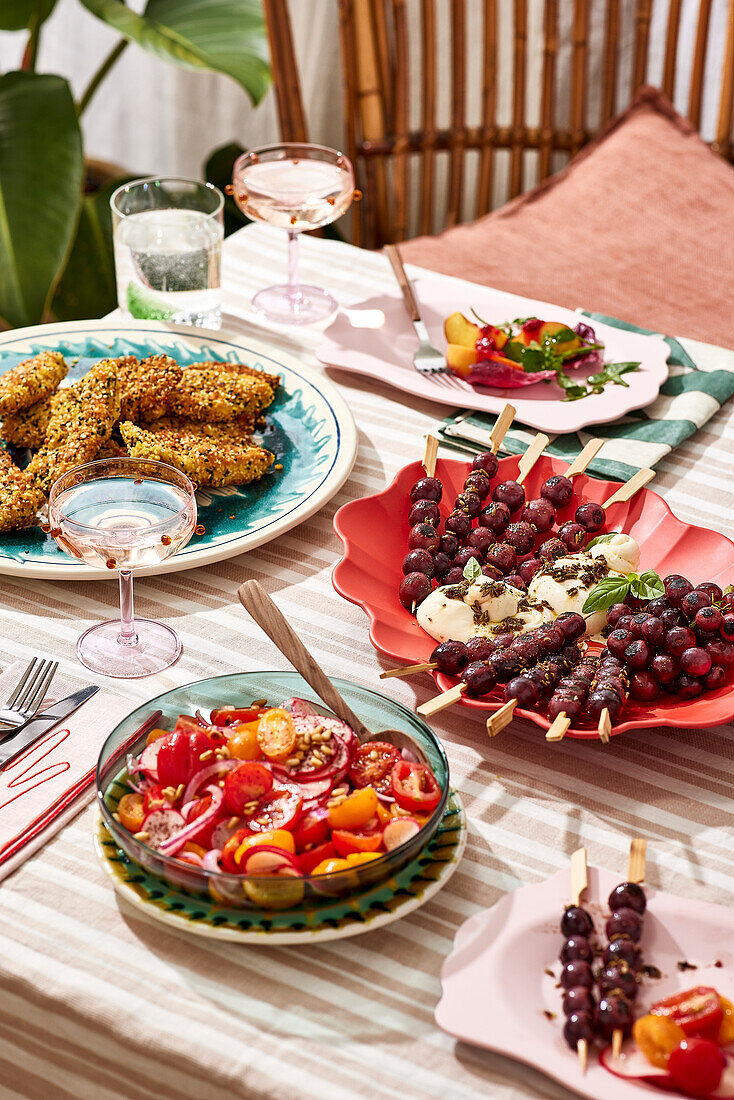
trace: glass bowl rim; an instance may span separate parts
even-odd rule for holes
[[[235,161],[232,170],[233,178],[239,177],[241,165],[255,154],[259,156],[276,150],[288,148],[305,151],[312,150],[333,154],[335,161],[342,160],[346,162],[354,180],[354,166],[349,156],[339,149],[318,143],[308,142],[296,142],[280,141],[254,147],[240,154]]]
[[[333,683],[357,687],[380,700],[387,700],[413,722],[426,731],[444,766],[446,778],[438,805],[416,835],[377,858],[341,871],[315,875],[311,874],[299,876],[302,883],[314,882],[323,883],[339,875],[357,871],[364,867],[384,867],[383,861],[390,860],[403,848],[432,825],[434,834],[444,814],[451,787],[449,762],[441,740],[422,719],[402,704],[378,691],[337,677],[328,677]],[[295,670],[262,669],[249,672],[227,673],[180,685],[160,694],[136,707],[118,723],[105,740],[102,746],[95,769],[95,786],[98,805],[104,822],[114,839],[114,829],[121,829],[128,834],[124,826],[114,819],[106,803],[100,780],[100,771],[108,745],[122,723],[127,721],[132,714],[179,691],[241,675],[287,675],[302,678]],[[152,857],[163,861],[164,865],[172,861],[177,869],[185,867],[191,872],[204,876],[207,882],[233,884],[248,881],[271,883],[278,880],[278,876],[237,875],[223,871],[210,871],[164,854],[136,839],[130,832],[129,837]],[[331,714],[328,708],[319,701],[318,705]],[[290,881],[287,876],[283,881]]]

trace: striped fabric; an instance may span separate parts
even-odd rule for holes
[[[189,1095],[207,1100],[350,1100],[354,1098],[456,1100],[568,1098],[572,1095],[527,1066],[456,1044],[433,1024],[440,969],[461,921],[523,883],[537,882],[563,866],[580,842],[587,844],[591,862],[624,872],[631,833],[649,838],[649,881],[676,894],[734,903],[732,729],[651,731],[618,737],[608,746],[567,741],[547,746],[537,728],[514,724],[490,743],[479,720],[459,707],[436,718],[469,819],[469,841],[462,864],[443,891],[416,913],[386,928],[349,940],[304,948],[240,947],[189,937],[156,926],[118,903],[92,851],[92,808],[82,814],[0,886],[0,1100],[178,1100]],[[400,466],[422,453],[421,436],[449,411],[337,373],[362,435],[355,473],[336,499],[298,529],[242,557],[190,572],[138,581],[137,613],[167,620],[182,634],[185,650],[179,666],[153,679],[114,685],[135,704],[180,683],[239,670],[286,666],[239,606],[234,588],[249,576],[261,580],[328,672],[383,690],[411,707],[434,694],[431,679],[377,681],[384,663],[368,642],[366,619],[360,609],[341,600],[330,585],[330,569],[340,553],[331,518],[341,503],[384,487]],[[58,655],[66,672],[80,676],[73,645],[82,628],[115,614],[117,591],[113,582],[59,584],[3,577],[0,666],[41,651]],[[684,519],[731,532],[734,503],[734,427],[725,408],[660,463],[656,487]],[[225,325],[252,333],[249,299],[255,288],[281,279],[285,265],[285,235],[250,227],[226,243]],[[347,304],[388,283],[386,262],[333,241],[305,239],[302,279],[331,286]],[[270,333],[274,345],[295,350],[313,365],[318,332]],[[527,1005],[528,1046],[541,1005]]]
[[[634,411],[614,423],[589,426],[582,431],[552,437],[546,453],[570,462],[591,438],[603,438],[605,443],[589,466],[588,472],[601,478],[627,481],[637,469],[654,467],[676,447],[693,435],[717,413],[734,392],[734,351],[684,338],[665,337],[670,348],[668,380],[663,384],[657,400],[644,409]],[[474,452],[484,449],[496,418],[489,413],[469,412],[448,417],[438,433],[448,445],[460,450]],[[520,428],[506,434],[501,450],[509,454],[523,453],[534,433]],[[650,334],[650,331],[601,314],[588,314],[589,318],[630,331]]]

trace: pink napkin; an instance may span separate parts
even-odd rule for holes
[[[7,876],[40,847],[92,799],[94,774],[100,750],[109,733],[133,707],[130,701],[101,688],[75,712],[46,733],[0,770],[0,880]],[[44,705],[63,698],[84,685],[84,681],[62,676],[57,672]],[[8,698],[26,666],[25,662],[17,661],[0,675],[0,705]]]

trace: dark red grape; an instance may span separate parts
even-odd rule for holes
[[[588,987],[576,986],[569,989],[564,992],[562,1004],[562,1009],[565,1016],[569,1017],[578,1014],[592,1015],[596,1004],[592,991]]]
[[[616,629],[622,629],[630,632],[631,639],[635,639],[632,633],[632,629],[634,625],[634,618],[629,607],[627,605],[627,613],[620,616],[616,624]]]
[[[565,507],[571,499],[573,494],[573,486],[571,481],[563,475],[553,475],[544,482],[540,491],[542,497],[550,502],[555,508],[559,509]]]
[[[665,594],[666,597],[674,607],[680,607],[683,598],[691,591],[693,587],[686,578],[678,574],[673,574],[664,578]]]
[[[686,700],[694,698],[703,693],[703,686],[701,681],[682,672],[676,679],[673,686],[675,692],[681,699]]]
[[[597,1007],[594,1020],[596,1029],[606,1040],[611,1040],[615,1031],[621,1031],[624,1037],[628,1036],[631,1032],[633,1021],[633,1013],[630,1004],[623,996],[616,994],[608,994],[601,998]]]
[[[442,585],[455,585],[460,584],[464,580],[463,569],[457,566],[452,566],[444,576],[442,579]]]
[[[575,552],[581,549],[585,544],[587,537],[587,531],[577,523],[572,521],[568,521],[561,526],[558,531],[558,537],[571,552]]]
[[[720,631],[723,637],[729,639],[734,637],[734,612],[726,612],[723,616]]]
[[[495,541],[495,537],[490,529],[482,526],[478,526],[471,531],[468,536],[466,542],[466,546],[475,547],[481,551],[483,556],[485,555],[487,550]]]
[[[427,523],[434,527],[438,526],[440,519],[440,515],[438,507],[433,501],[425,500],[420,500],[412,505],[408,516],[408,520],[411,526]]]
[[[676,626],[669,630],[665,636],[665,647],[668,653],[678,657],[687,649],[695,646],[696,640],[694,633],[686,627]]]
[[[599,682],[596,689],[613,692],[621,702],[625,700],[627,689],[627,681],[625,676],[621,671],[609,669],[606,666],[599,674]]]
[[[588,962],[581,960],[572,960],[563,967],[560,977],[560,984],[565,989],[577,986],[593,987],[594,980],[591,968]]]
[[[538,533],[543,534],[548,532],[552,528],[555,521],[555,509],[551,503],[541,497],[530,501],[525,505],[522,511],[521,518],[524,522],[530,523],[534,527]]]
[[[439,644],[431,654],[429,660],[435,662],[439,671],[448,675],[458,675],[467,664],[469,660],[466,645],[458,640],[449,640]]]
[[[657,681],[654,676],[649,670],[644,669],[635,672],[631,675],[630,680],[629,691],[632,698],[641,702],[652,702],[659,694],[660,689]]]
[[[506,504],[511,514],[519,510],[525,504],[525,492],[523,486],[511,479],[498,484],[493,491],[493,501]]]
[[[606,519],[604,509],[598,504],[594,502],[588,502],[579,506],[575,514],[576,523],[590,533],[600,530],[604,525]]]
[[[616,693],[606,688],[598,687],[588,696],[586,711],[590,719],[595,722],[600,719],[604,710],[608,710],[611,719],[615,721],[622,709],[622,702]]]
[[[517,677],[523,672],[525,665],[521,658],[515,653],[510,648],[496,650],[489,659],[489,663],[496,677],[497,682],[503,683],[507,683]]]
[[[527,586],[540,569],[543,563],[537,558],[531,558],[519,564],[518,569],[518,573],[522,578]],[[731,617],[734,619],[734,615]]]
[[[460,544],[458,537],[453,532],[449,532],[440,536],[440,544],[439,548],[441,552],[445,553],[449,558],[453,558],[453,556],[459,548]]]
[[[661,644],[665,635],[665,628],[660,618],[650,616],[642,625],[641,630],[643,640],[647,642],[651,647],[656,647]]]
[[[559,714],[564,713],[569,720],[573,722],[579,717],[583,709],[583,701],[578,698],[571,696],[565,696],[555,692],[548,703],[547,708],[548,717],[553,721]]]
[[[605,965],[609,965],[623,961],[632,969],[638,969],[641,957],[641,951],[638,945],[627,936],[619,936],[606,945],[602,957]]]
[[[466,546],[458,550],[455,555],[453,560],[455,565],[464,568],[472,559],[476,561],[481,565],[484,560],[484,555],[480,550],[472,546]]]
[[[467,665],[463,671],[461,677],[466,686],[466,694],[473,696],[480,696],[488,694],[494,687],[496,683],[496,675],[490,664],[475,661]]]
[[[637,997],[639,986],[639,980],[636,973],[623,962],[617,962],[604,968],[598,977],[599,992],[603,996],[618,992],[630,1001],[634,1001]]]
[[[717,583],[706,581],[696,585],[696,589],[706,592],[714,603],[719,602],[723,597],[723,590]]]
[[[519,705],[524,708],[528,708],[532,707],[538,702],[539,692],[537,685],[523,676],[519,676],[507,683],[505,690],[505,700],[516,699]]]
[[[561,948],[559,958],[564,965],[575,960],[581,960],[590,963],[594,961],[594,951],[590,941],[587,937],[578,935],[567,938]]]
[[[706,649],[715,664],[727,667],[734,662],[734,643],[724,638],[719,638],[707,643]]]
[[[680,673],[680,664],[677,657],[666,654],[658,654],[653,659],[651,663],[650,670],[659,684],[663,685],[672,683]]]
[[[442,484],[440,480],[434,477],[430,477],[426,476],[418,479],[411,490],[410,495],[410,499],[412,503],[422,500],[432,501],[436,503],[440,502],[442,495]]]
[[[562,630],[567,641],[574,641],[582,637],[586,631],[586,622],[584,618],[580,613],[574,612],[564,612],[555,620],[555,624]]]
[[[606,640],[609,652],[615,656],[623,657],[626,649],[634,640],[630,631],[618,626],[608,636]]]
[[[499,466],[499,462],[495,454],[491,452],[483,452],[475,456],[472,462],[472,470],[483,470],[489,475],[490,479],[496,476]]]
[[[704,678],[704,686],[706,690],[716,690],[722,687],[726,684],[726,673],[722,666],[714,664]]]
[[[436,577],[440,579],[445,577],[448,572],[452,567],[453,563],[451,558],[446,554],[439,550],[433,557]]]
[[[421,603],[429,595],[432,590],[431,582],[423,572],[413,572],[404,577],[399,586],[399,599],[403,606],[410,610]]]
[[[505,504],[498,502],[490,502],[480,514],[479,520],[482,525],[487,527],[494,534],[496,538],[501,538],[509,524],[511,518],[509,510]]]
[[[486,661],[497,648],[496,643],[492,638],[481,636],[476,636],[469,639],[465,644],[465,648],[470,662],[481,662]]]
[[[694,677],[702,677],[706,675],[710,669],[712,664],[712,659],[710,654],[704,649],[698,646],[693,646],[683,651],[680,657],[681,668],[684,674]]]
[[[435,574],[435,562],[434,558],[427,550],[419,549],[413,549],[403,558],[402,567],[403,574],[407,575],[414,572],[421,572],[431,579]]]
[[[593,1017],[590,1013],[574,1012],[567,1017],[563,1030],[563,1036],[566,1043],[572,1050],[577,1050],[581,1041],[586,1042],[587,1046],[593,1043],[595,1036]]]
[[[542,544],[536,555],[544,561],[551,562],[568,555],[568,549],[560,539],[553,537]]]
[[[505,582],[515,588],[522,592],[526,591],[526,585],[520,574],[511,574],[505,577]]]
[[[491,479],[485,470],[475,470],[465,479],[464,489],[475,493],[483,500],[488,496],[491,488]]]
[[[587,910],[579,906],[573,905],[565,909],[560,922],[560,930],[563,936],[567,938],[577,935],[588,937],[594,930],[593,920]]]
[[[514,633],[510,632],[503,633],[494,635],[494,641],[496,649],[502,649],[507,648],[512,645],[515,640],[516,636]]]
[[[718,608],[712,606],[708,606],[700,609],[695,616],[695,624],[696,628],[704,631],[709,631],[714,633],[719,632],[722,625],[723,619],[722,615]]]
[[[432,553],[439,549],[439,537],[434,527],[429,524],[417,524],[410,530],[407,542],[409,549],[423,549]]]
[[[486,564],[482,566],[482,574],[486,577],[496,581],[503,578],[503,573],[493,565]]]
[[[505,575],[515,572],[517,565],[517,553],[514,547],[507,543],[503,542],[499,542],[489,546],[486,555],[487,563],[497,568]]]
[[[730,611],[734,612],[734,591],[729,592],[725,592],[719,602],[722,610],[726,612]]]
[[[617,885],[611,892],[608,898],[608,905],[612,912],[622,909],[631,909],[641,915],[646,911],[646,898],[645,891],[639,883],[631,882],[624,882]]]
[[[465,511],[470,517],[476,517],[481,510],[482,505],[481,500],[478,494],[470,490],[466,490],[456,498],[454,511]]]
[[[694,618],[698,611],[705,607],[711,606],[711,598],[708,593],[697,590],[693,590],[683,597],[681,604],[681,609],[686,616],[690,619]]]
[[[653,655],[649,645],[643,639],[638,639],[629,644],[624,651],[624,658],[629,667],[637,670],[646,668],[649,664]]]
[[[529,553],[533,548],[535,541],[535,532],[529,523],[523,522],[518,522],[509,524],[504,535],[504,540],[515,548],[519,555],[523,555]]]
[[[544,651],[548,654],[558,653],[565,643],[566,639],[563,629],[554,622],[538,628],[537,636],[540,641]]]
[[[629,629],[630,629],[634,639],[641,639],[643,635],[642,629],[643,625],[650,617],[647,612],[641,612],[635,614],[632,618],[632,623]]]
[[[667,631],[677,626],[686,626],[687,621],[681,611],[674,608],[663,611],[660,615],[661,621]]]
[[[605,925],[605,932],[608,940],[612,940],[619,935],[627,936],[635,942],[639,941],[642,931],[642,924],[639,913],[634,909],[627,907],[621,907],[612,912]]]
[[[663,611],[670,609],[671,605],[667,598],[663,596],[664,597],[658,597],[650,601],[647,605],[647,610],[652,616],[659,617]]]
[[[455,511],[448,516],[445,522],[446,529],[452,532],[462,539],[466,537],[471,529],[471,517],[466,513],[462,511]]]
[[[629,609],[627,605],[623,603],[616,603],[607,611],[607,622],[610,627],[613,628],[618,624],[619,619],[629,614]]]

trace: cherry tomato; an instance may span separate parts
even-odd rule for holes
[[[422,764],[401,759],[393,768],[391,779],[394,796],[400,806],[410,811],[429,813],[435,809],[441,798],[441,789],[431,770]]]
[[[254,832],[260,833],[273,830],[292,829],[300,817],[303,800],[301,796],[289,790],[281,789],[274,789],[267,798],[259,804],[255,812],[247,821],[247,827]]]
[[[309,813],[304,815],[294,828],[293,834],[297,850],[302,852],[309,847],[323,844],[327,840],[329,833],[329,825],[325,816]]]
[[[710,987],[699,986],[654,1003],[650,1010],[651,1014],[669,1017],[681,1027],[687,1036],[701,1036],[707,1038],[716,1038],[723,1018],[723,1012],[717,991]]]
[[[240,867],[247,851],[254,846],[267,845],[281,849],[291,854],[295,854],[295,846],[293,835],[287,830],[278,829],[247,836],[242,839],[234,855],[235,864]]]
[[[329,824],[335,829],[354,829],[363,826],[375,816],[378,803],[377,795],[371,787],[365,787],[355,791],[329,810]]]
[[[231,732],[228,738],[227,744],[231,757],[242,760],[257,760],[261,758],[262,754],[257,738],[258,722],[252,722],[230,726]]]
[[[336,850],[331,842],[325,842],[300,853],[297,857],[299,867],[303,874],[310,875],[317,866],[321,863],[336,858]]]
[[[179,715],[174,728],[174,732],[190,733],[199,731],[205,728],[197,718],[189,715]]]
[[[212,800],[210,794],[206,793],[196,801],[189,812],[187,820],[187,824],[191,824],[209,810]],[[194,835],[193,840],[198,843],[211,847],[210,841],[212,831],[216,822],[215,820],[204,825],[202,831]]]
[[[171,731],[162,729],[154,728],[148,734],[146,740],[146,746],[163,737],[168,735]]]
[[[315,875],[328,874],[349,870],[351,866],[347,859],[333,858],[326,858],[319,863],[316,867],[314,867],[311,873]]]
[[[227,810],[234,815],[242,815],[247,805],[251,803],[256,803],[270,792],[273,786],[273,776],[269,769],[261,763],[250,761],[239,765],[227,773],[225,780],[224,793],[224,803]]]
[[[240,846],[245,839],[252,835],[249,829],[243,828],[236,831],[226,842],[222,850],[220,860],[219,860],[222,870],[232,874],[236,874],[240,873],[240,868],[236,858],[236,854]]]
[[[144,796],[138,793],[129,793],[122,796],[118,804],[117,813],[121,823],[130,833],[135,833],[141,830],[146,813]]]
[[[721,1080],[725,1063],[725,1057],[716,1043],[708,1039],[697,1037],[690,1037],[683,1040],[670,1054],[667,1068],[675,1084],[686,1094],[693,1097],[706,1097],[716,1090]]]
[[[285,710],[281,708],[274,708],[267,711],[261,716],[258,724],[257,737],[258,743],[263,754],[271,760],[283,760],[290,756],[296,744],[297,734],[291,715]]]
[[[338,854],[345,858],[356,852],[374,852],[381,848],[383,828],[376,818],[374,824],[369,823],[359,830],[336,829],[332,831],[332,842]]]
[[[401,759],[399,750],[387,742],[371,741],[359,746],[356,752],[351,766],[349,770],[349,776],[354,786],[359,788],[370,786],[381,793],[392,793],[391,784],[391,776],[394,765]]]
[[[187,732],[177,729],[162,740],[156,763],[159,782],[162,788],[171,787],[176,788],[181,784],[187,784],[194,775],[212,762],[214,744],[206,731],[200,727]],[[203,761],[202,754],[206,757]]]
[[[346,858],[347,865],[352,866],[373,861],[373,860],[381,858],[382,853],[376,852],[365,852],[363,851],[350,854]]]
[[[262,708],[235,708],[221,708],[212,712],[211,716],[211,720],[213,724],[221,726],[227,726],[253,722],[257,720],[262,712]]]
[[[670,1054],[685,1038],[685,1034],[680,1026],[669,1017],[649,1015],[640,1016],[633,1024],[632,1035],[635,1043],[642,1053],[652,1065],[663,1069],[667,1068],[668,1059]]]
[[[734,1042],[734,1004],[725,997],[719,996],[719,999],[723,1014],[723,1017],[718,1034],[715,1041],[721,1046],[726,1046]]]
[[[145,815],[155,810],[161,809],[171,805],[164,795],[160,784],[155,784],[147,789],[144,796],[144,803]]]

